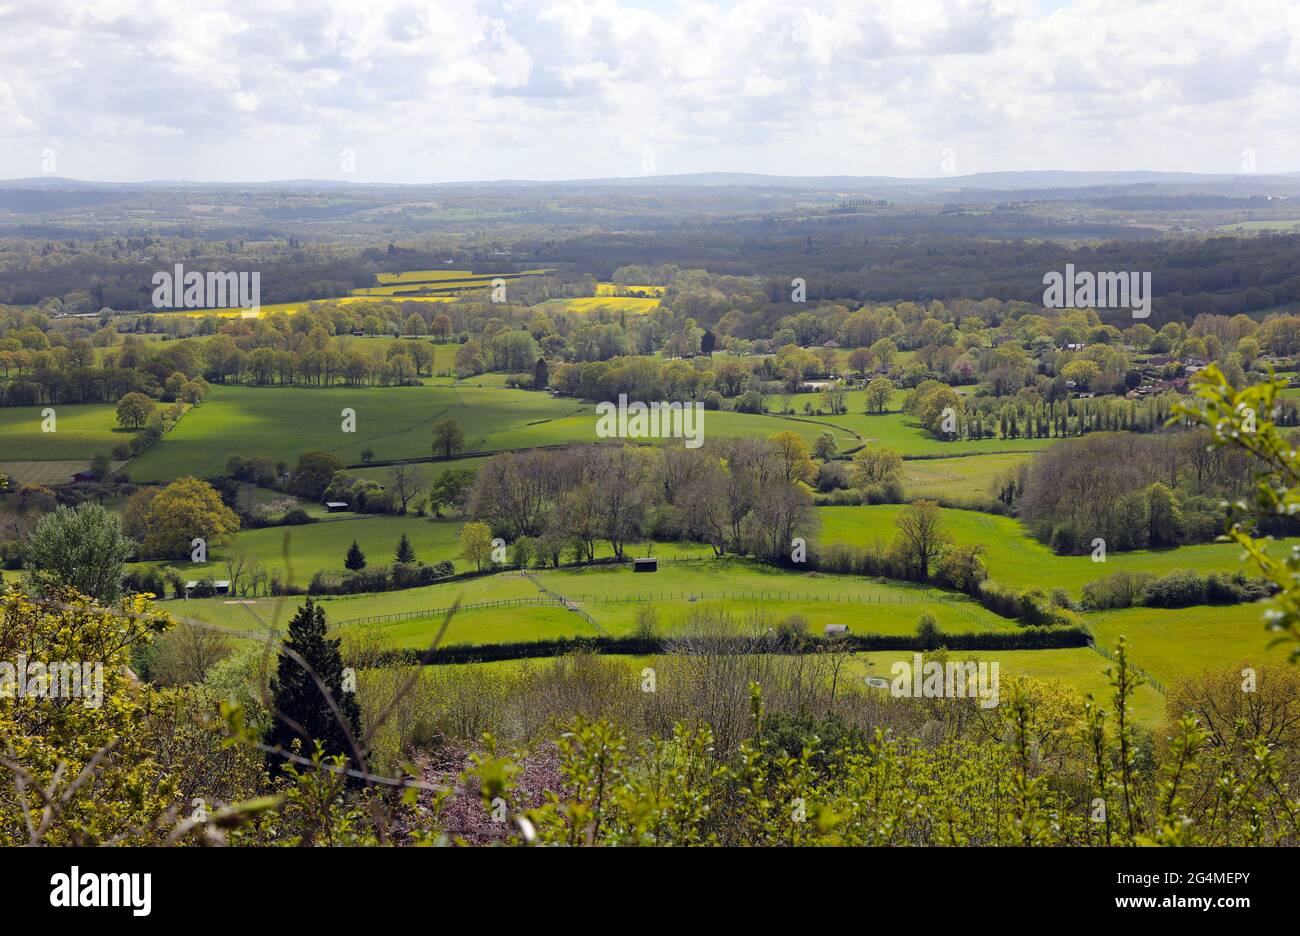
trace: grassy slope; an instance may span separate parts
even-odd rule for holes
[[[633,631],[637,609],[646,603],[629,598],[653,599],[665,633],[682,624],[691,610],[705,606],[723,606],[744,626],[756,612],[766,613],[770,625],[795,612],[807,618],[815,633],[827,623],[847,623],[855,633],[913,634],[918,616],[929,610],[949,632],[1000,630],[1016,626],[967,601],[941,601],[939,591],[845,577],[782,573],[739,559],[662,565],[658,573],[640,574],[623,567],[535,572],[531,579],[512,573],[389,593],[322,599],[330,621],[339,622],[377,615],[447,608],[458,601],[464,604],[540,596],[539,584],[553,592],[574,599],[606,633],[627,634]],[[457,643],[534,639],[538,636],[581,635],[597,632],[578,614],[544,607],[524,606],[510,608],[461,611],[466,623],[455,623]],[[253,626],[256,620],[240,602],[215,598],[167,603],[172,612],[241,630]],[[383,625],[385,639],[407,645],[427,643],[440,625],[441,618],[433,615]],[[262,599],[246,603],[265,620],[284,619],[301,599]],[[744,599],[712,597],[724,593],[749,595]],[[756,592],[802,597],[753,597]],[[569,622],[560,633],[552,628],[557,621]],[[705,595],[700,601],[690,601],[690,595]],[[480,629],[475,621],[492,621]]]
[[[460,520],[385,516],[330,515],[329,519],[317,524],[242,530],[231,543],[218,545],[210,549],[210,562],[199,564],[184,563],[184,569],[195,577],[208,574],[216,578],[223,578],[225,558],[238,552],[261,561],[267,571],[279,570],[289,583],[306,587],[317,570],[342,570],[348,546],[355,540],[371,565],[386,565],[393,561],[396,544],[403,534],[408,535],[418,560],[430,565],[445,560],[454,562],[459,572],[473,570],[460,556],[459,537]],[[628,546],[628,553],[638,556],[650,554],[666,557],[710,555],[708,546],[690,543],[662,542]],[[597,557],[613,555],[608,543],[597,543]],[[286,535],[288,539],[288,562],[284,559]]]
[[[1003,584],[1017,588],[1038,587],[1047,591],[1059,587],[1068,589],[1076,598],[1084,584],[1120,571],[1146,571],[1161,574],[1180,569],[1238,571],[1252,572],[1250,567],[1240,562],[1240,548],[1231,544],[1205,544],[1166,550],[1148,550],[1109,554],[1105,563],[1093,562],[1090,556],[1059,556],[1030,536],[1015,519],[971,511],[944,509],[945,527],[958,545],[977,543],[986,546],[986,561],[992,577]],[[818,509],[822,522],[821,541],[868,545],[878,538],[886,544],[895,534],[894,520],[903,508],[894,504],[868,507],[834,507]]]
[[[55,409],[55,432],[43,432],[43,406],[0,407],[0,453],[6,461],[85,460],[100,452],[107,453],[117,444],[130,441],[135,431],[117,428],[116,406],[112,404],[68,404],[49,407]]]
[[[950,502],[977,503],[991,500],[994,483],[1004,472],[1029,459],[1032,455],[1019,453],[997,453],[972,456],[935,459],[913,459],[905,462],[902,471],[905,493],[908,498],[942,498]]]
[[[150,451],[130,463],[127,470],[135,480],[167,480],[187,474],[210,476],[222,473],[228,455],[259,456],[291,462],[302,451],[317,448],[332,452],[349,464],[358,463],[362,449],[371,448],[379,459],[429,456],[432,425],[445,418],[458,418],[466,432],[466,450],[480,451],[597,441],[595,406],[542,393],[463,385],[387,388],[261,388],[221,386]],[[815,424],[781,418],[711,411],[704,419],[704,437],[766,436],[786,429],[812,441],[826,429]],[[346,407],[357,411],[356,433],[341,432],[341,410]]]
[[[950,659],[957,660],[973,659],[999,663],[999,679],[1011,676],[1026,676],[1045,679],[1058,678],[1076,688],[1083,696],[1091,693],[1101,706],[1110,710],[1112,692],[1104,671],[1112,664],[1093,650],[1086,648],[1075,649],[1003,651],[995,653],[965,652],[951,654]],[[869,675],[890,678],[890,666],[897,661],[912,663],[912,654],[889,651],[879,651],[855,655],[852,665],[852,674],[861,679]],[[1145,684],[1136,691],[1133,707],[1140,723],[1153,729],[1163,723],[1165,705],[1163,696],[1151,686]]]
[[[1181,609],[1160,609],[1138,608],[1090,615],[1089,625],[1100,644],[1112,649],[1121,635],[1125,636],[1132,660],[1168,686],[1178,678],[1194,676],[1206,670],[1218,670],[1240,663],[1284,663],[1288,650],[1284,647],[1268,647],[1275,635],[1265,630],[1262,617],[1265,604],[1248,604],[1222,607],[1197,607]]]

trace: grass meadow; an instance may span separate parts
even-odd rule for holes
[[[947,503],[980,504],[990,501],[995,483],[1004,473],[1029,460],[1033,456],[1023,453],[998,453],[945,458],[909,459],[903,463],[902,476],[906,497],[940,499]]]
[[[1089,615],[1089,624],[1098,644],[1112,649],[1121,635],[1126,638],[1130,659],[1168,687],[1178,679],[1196,676],[1205,670],[1217,671],[1240,663],[1244,665],[1284,664],[1289,650],[1283,646],[1269,647],[1276,635],[1265,629],[1263,615],[1268,603],[1226,606],[1202,606],[1179,609],[1135,608]]]
[[[488,451],[598,441],[594,405],[537,392],[461,384],[400,387],[326,388],[215,386],[207,400],[189,414],[153,448],[128,464],[127,471],[134,480],[163,481],[190,474],[211,477],[222,473],[230,454],[292,462],[303,450],[320,449],[334,453],[348,464],[360,464],[362,450],[372,449],[379,460],[429,457],[432,426],[445,418],[455,418],[464,426],[466,451]],[[765,437],[783,430],[793,431],[812,443],[826,427],[793,419],[721,411],[705,413],[704,437]],[[341,431],[343,407],[356,410],[356,432]]]
[[[1244,570],[1250,575],[1254,568],[1240,561],[1241,549],[1234,544],[1222,543],[1185,546],[1172,549],[1109,553],[1105,562],[1094,562],[1090,556],[1059,556],[1030,536],[1016,519],[968,510],[943,509],[944,526],[958,545],[979,544],[986,548],[986,561],[991,577],[1002,584],[1017,588],[1037,587],[1049,592],[1055,588],[1065,588],[1077,599],[1084,584],[1120,571],[1145,571],[1159,575],[1185,568],[1199,572]],[[895,532],[895,520],[904,507],[897,505],[818,508],[821,524],[820,541],[824,543],[843,542],[864,547],[877,540],[887,544]]]
[[[86,460],[100,452],[106,453],[119,443],[129,442],[135,431],[117,427],[115,404],[62,404],[51,406],[0,407],[0,457],[7,461],[53,461]],[[55,414],[54,432],[43,431],[44,409],[53,409]]]
[[[999,664],[999,679],[1019,676],[1047,680],[1061,680],[1076,689],[1083,696],[1090,694],[1104,709],[1113,710],[1111,703],[1112,691],[1105,671],[1112,663],[1091,648],[1028,650],[988,652],[960,652],[949,655],[951,660],[975,660]],[[855,679],[864,680],[869,676],[889,679],[894,662],[913,662],[912,653],[896,651],[873,651],[854,655],[849,668]],[[1165,697],[1148,683],[1138,688],[1133,699],[1134,711],[1140,724],[1152,729],[1156,728],[1165,720]]]

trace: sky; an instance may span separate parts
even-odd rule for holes
[[[286,0],[0,0],[0,179],[51,175],[107,181],[257,181],[304,178],[403,183],[514,179],[544,180],[733,171],[777,174],[924,177],[1028,169],[1290,172],[1300,170],[1300,7],[1296,0],[825,0],[477,0],[313,2]]]

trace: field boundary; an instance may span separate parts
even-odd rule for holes
[[[633,603],[663,601],[739,600],[822,602],[841,604],[924,604],[940,602],[966,614],[974,621],[976,616],[961,600],[945,595],[907,594],[862,595],[816,594],[764,591],[666,592],[611,596],[595,595],[560,595],[535,582],[544,594],[537,597],[506,599],[461,604],[455,607],[460,611],[513,607],[542,606],[563,606],[581,615],[598,630],[604,632],[591,616],[576,605],[580,603]],[[375,623],[385,623],[444,615],[453,610],[451,606],[353,618],[335,622],[337,627]]]
[[[822,652],[906,651],[925,652],[935,649],[925,640],[917,636],[866,634],[831,638],[807,637],[794,640],[777,636],[700,637],[687,635],[663,637],[583,637],[494,644],[455,644],[422,651],[414,648],[393,649],[380,653],[380,664],[444,665],[565,656],[572,653],[631,655],[769,654],[798,655]],[[1089,635],[1082,628],[1041,628],[1030,631],[945,635],[942,644],[952,651],[989,651],[1031,649],[1065,649],[1085,646]]]
[[[1166,689],[1162,683],[1148,671],[1130,660],[1127,666],[1162,695],[1167,695]],[[1095,639],[1090,639],[1087,646],[1103,658],[1111,662],[1116,662],[1115,655],[1108,649],[1096,643]]]

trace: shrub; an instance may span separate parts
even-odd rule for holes
[[[122,583],[124,591],[131,593],[151,593],[159,597],[165,597],[167,589],[167,580],[163,572],[158,569],[133,569],[124,576]]]
[[[919,617],[916,628],[916,636],[925,649],[937,649],[940,645],[943,635],[936,618],[930,612],[925,612]]]
[[[898,479],[882,482],[874,483],[863,489],[863,498],[866,503],[873,505],[903,503],[905,499],[903,485]]]
[[[1153,607],[1173,608],[1190,606],[1205,603],[1205,581],[1194,572],[1187,570],[1177,570],[1148,583],[1144,603]]]
[[[777,640],[784,646],[800,646],[809,638],[809,624],[806,618],[798,614],[792,614],[780,621],[776,629]]]
[[[1124,571],[1087,584],[1082,589],[1084,607],[1097,610],[1127,608],[1143,603],[1147,585],[1154,577],[1149,573]]]
[[[657,637],[659,626],[659,615],[653,604],[644,604],[638,608],[633,633],[637,639],[649,641]]]
[[[432,565],[425,565],[421,563],[395,563],[389,566],[373,566],[353,571],[321,570],[315,573],[307,590],[312,595],[357,594],[371,592],[380,592],[425,586],[454,576],[454,564],[445,561]],[[273,579],[271,588],[274,595],[279,583]],[[302,593],[285,590],[282,594],[295,594]]]

